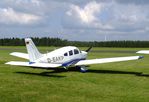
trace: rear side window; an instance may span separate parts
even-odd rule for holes
[[[74,54],[79,54],[79,51],[76,49],[74,49]]]
[[[68,56],[67,52],[66,54],[65,52],[64,56]]]
[[[73,50],[69,51],[69,56],[73,55],[73,51],[71,51]]]

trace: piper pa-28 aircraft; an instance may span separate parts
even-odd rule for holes
[[[92,47],[91,47],[85,51],[82,51],[76,47],[72,46],[68,46],[57,49],[51,52],[45,54],[41,54],[36,47],[31,39],[32,38],[26,38],[25,41],[26,46],[27,50],[28,53],[14,52],[9,55],[11,55],[15,56],[29,60],[29,62],[13,61],[8,62],[5,64],[13,65],[24,66],[40,68],[44,68],[48,69],[53,68],[51,69],[61,67],[67,69],[69,67],[79,67],[81,72],[85,72],[87,71],[87,67],[86,66],[93,64],[99,64],[104,63],[117,62],[122,61],[135,60],[143,58],[142,56],[138,56],[120,57],[110,58],[92,59],[87,59],[87,55],[89,51],[90,51]]]

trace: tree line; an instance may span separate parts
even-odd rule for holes
[[[139,47],[144,48],[145,48],[149,47],[149,41],[94,41],[90,42],[84,41],[72,41],[64,40],[59,38],[55,38],[45,37],[41,38],[35,37],[36,38],[32,38],[32,39],[37,46],[61,46],[59,47],[64,46],[70,46],[85,47],[93,46],[94,47],[123,47],[138,48],[136,47],[141,48]],[[24,46],[25,44],[24,39],[22,38],[1,38],[0,41],[0,46]]]

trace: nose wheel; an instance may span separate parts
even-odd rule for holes
[[[83,73],[87,72],[88,68],[84,66],[80,66],[80,71]]]

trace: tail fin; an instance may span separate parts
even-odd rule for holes
[[[29,54],[29,58],[30,62],[33,62],[41,57],[42,57],[42,55],[38,50],[33,42],[31,38],[26,38],[25,41],[26,46],[28,54]]]

